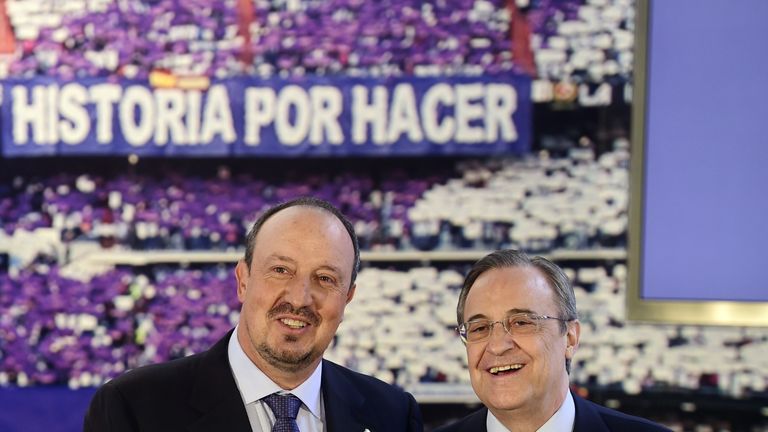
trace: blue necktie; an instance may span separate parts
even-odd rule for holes
[[[276,418],[275,423],[272,428],[272,432],[300,432],[296,420],[297,415],[302,403],[299,398],[291,394],[282,395],[274,393],[262,399],[269,406]]]

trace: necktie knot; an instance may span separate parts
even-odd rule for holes
[[[275,416],[276,420],[271,432],[299,432],[296,420],[297,415],[302,404],[301,400],[294,395],[290,394],[281,395],[274,393],[262,399],[268,405]]]

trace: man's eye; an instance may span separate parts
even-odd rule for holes
[[[277,266],[279,267],[274,267],[273,270],[274,272],[282,274],[286,274],[289,272],[287,268]]]
[[[534,325],[534,322],[530,320],[517,318],[510,321],[512,326],[519,327],[525,327]]]
[[[475,324],[477,325],[470,326],[470,332],[475,333],[481,333],[487,331],[488,327],[488,324]]]

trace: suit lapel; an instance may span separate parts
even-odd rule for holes
[[[462,424],[461,431],[464,432],[487,432],[487,419],[488,411],[486,407],[483,408],[473,413],[466,418],[466,422]]]
[[[365,402],[365,398],[343,373],[340,367],[323,359],[322,386],[326,425],[326,430],[332,432],[338,431],[351,432],[363,431],[371,426],[365,424],[365,420],[361,417],[364,412],[363,407]]]
[[[575,415],[574,432],[609,432],[609,431],[602,418],[595,408],[587,401],[572,392],[574,402],[576,411]]]
[[[229,339],[233,332],[231,331],[207,352],[202,357],[195,378],[195,383],[189,398],[190,405],[197,409],[201,414],[200,419],[189,428],[190,432],[218,430],[235,431],[251,431],[250,423],[241,397],[230,368],[227,351]]]
[[[209,410],[195,423],[189,426],[188,431],[193,432],[228,431],[246,431],[251,432],[251,426],[244,409],[242,400],[238,396],[237,400],[223,401]]]

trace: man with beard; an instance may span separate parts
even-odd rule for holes
[[[238,325],[208,351],[171,362],[136,369],[102,386],[93,398],[85,419],[84,431],[238,431],[271,432],[422,431],[422,421],[418,406],[411,395],[378,380],[346,369],[322,358],[342,319],[345,307],[353,298],[359,261],[358,242],[351,223],[331,204],[315,198],[298,198],[265,211],[247,235],[245,256],[236,266],[237,294],[242,306]]]

